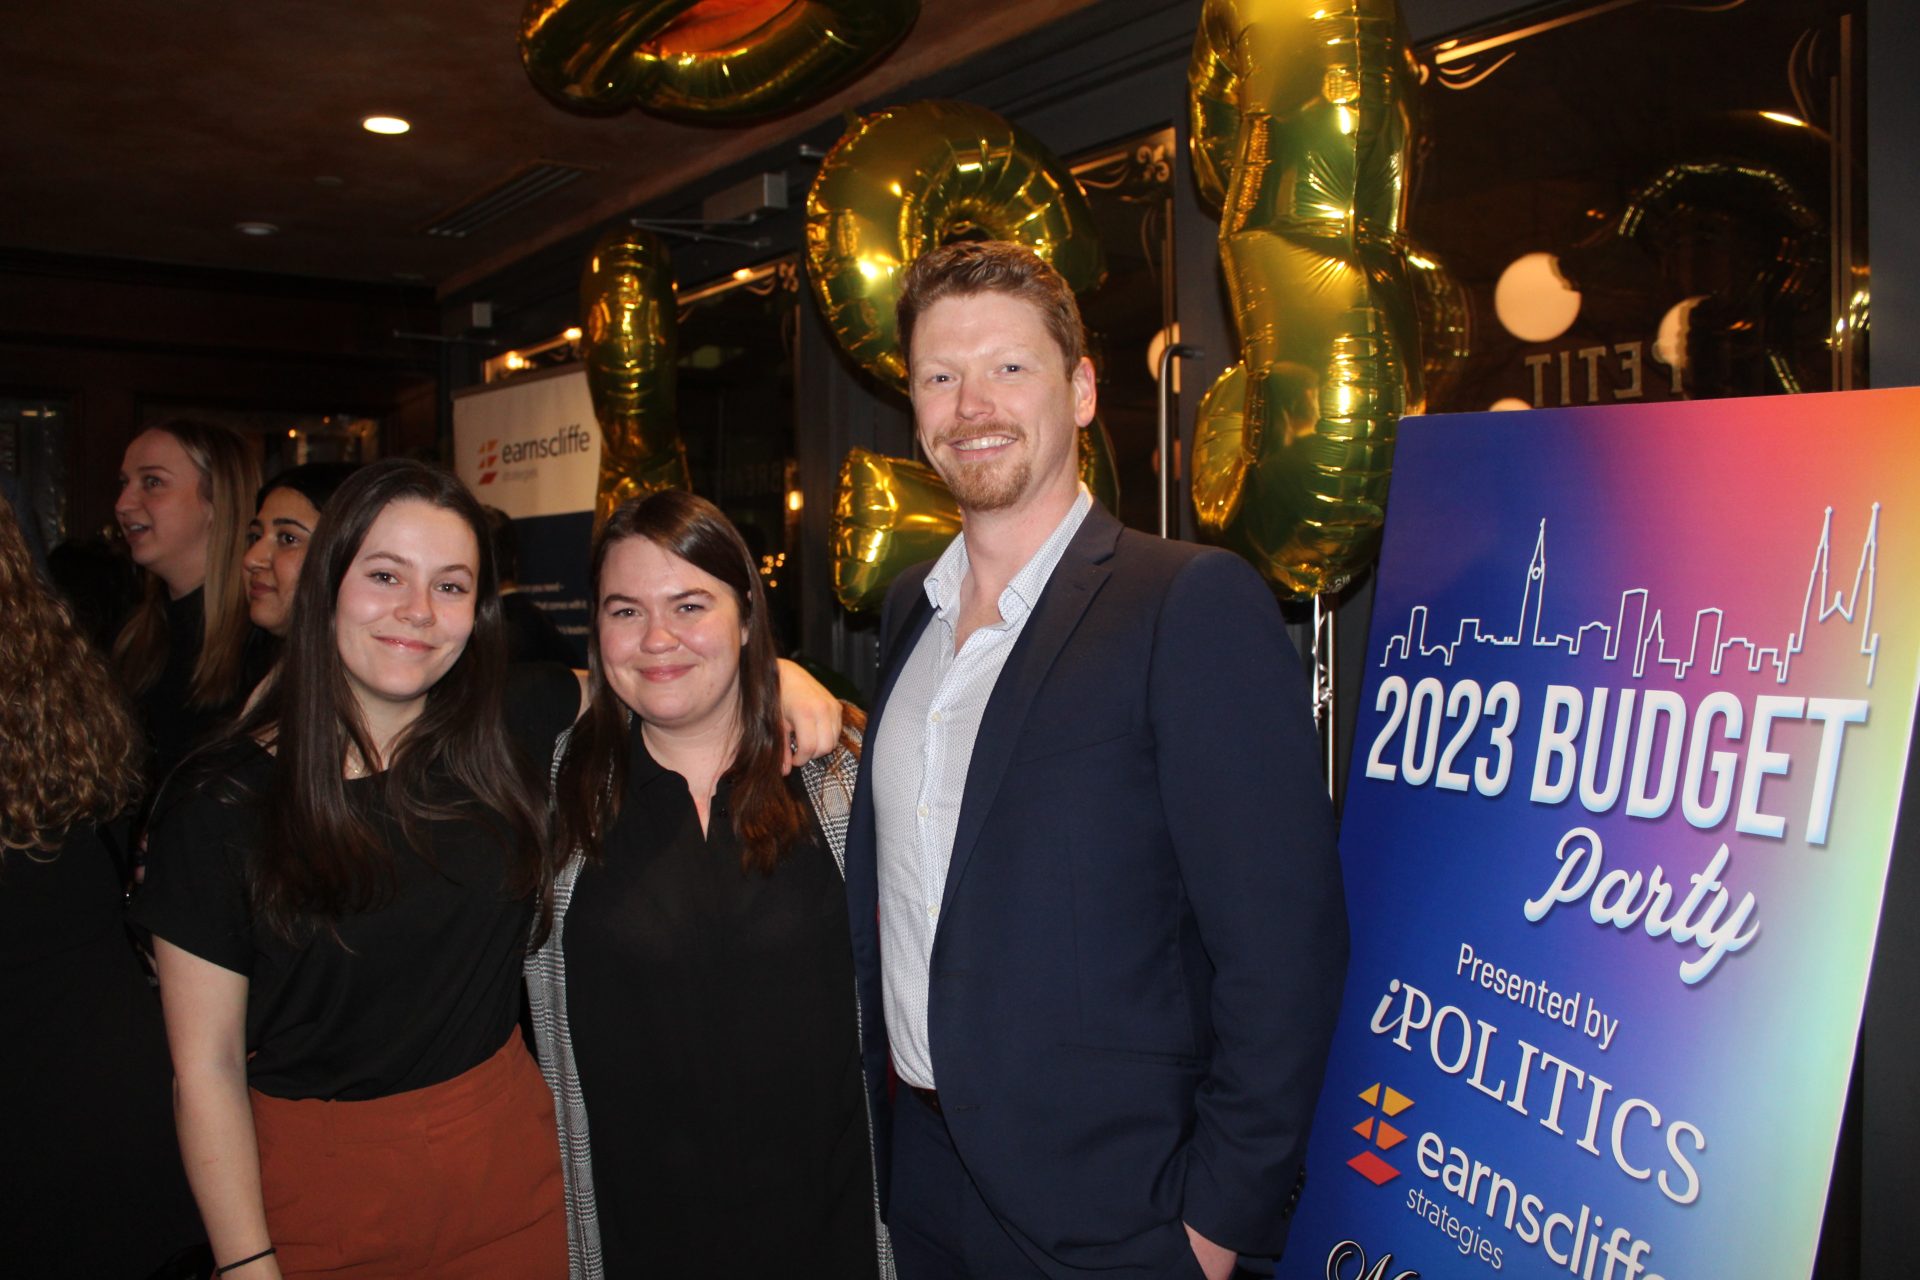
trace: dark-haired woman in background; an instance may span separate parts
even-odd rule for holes
[[[259,481],[258,467],[244,439],[224,426],[182,420],[144,431],[129,444],[121,465],[115,514],[135,563],[147,571],[144,598],[118,634],[112,654],[116,671],[136,704],[153,747],[147,774],[156,783],[192,748],[238,708],[260,672],[249,669],[251,628],[240,558],[245,528]]]
[[[260,488],[254,515],[247,527],[242,562],[250,621],[275,639],[284,639],[291,622],[292,606],[302,564],[322,512],[335,491],[357,469],[353,463],[307,463],[284,470]]]
[[[520,964],[531,929],[543,928],[553,879],[536,758],[573,718],[579,692],[569,673],[513,711],[502,708],[505,666],[495,577],[479,506],[451,474],[397,459],[364,467],[336,493],[307,553],[280,672],[234,730],[181,771],[153,816],[147,880],[135,917],[153,933],[173,1059],[181,1149],[218,1263],[239,1280],[291,1275],[539,1278],[565,1271],[565,1237],[552,1103],[517,1033]]]
[[[574,1278],[828,1276],[843,1280],[892,1270],[876,1211],[841,854],[856,766],[853,743],[785,778],[772,638],[760,581],[738,532],[711,503],[677,490],[627,502],[613,514],[594,547],[588,712],[569,735],[555,785],[558,847],[573,853],[556,886],[554,930],[528,969],[537,1043],[560,1112]]]
[[[8,1028],[9,1048],[0,1057],[0,1096],[9,1100],[6,1139],[0,1146],[0,1271],[41,1280],[142,1280],[177,1251],[202,1239],[175,1147],[160,1010],[126,935],[120,879],[100,828],[126,815],[142,794],[140,734],[102,660],[34,571],[12,510],[0,501],[0,777],[0,1024]]]

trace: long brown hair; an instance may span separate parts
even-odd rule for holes
[[[748,636],[739,658],[740,740],[728,775],[733,781],[732,825],[740,845],[743,870],[771,871],[809,828],[801,802],[787,789],[781,772],[787,746],[780,708],[775,648],[760,580],[744,540],[724,514],[709,501],[682,490],[668,490],[628,500],[614,511],[594,542],[590,584],[596,624],[589,630],[589,706],[571,734],[556,782],[556,845],[564,854],[576,850],[597,862],[619,813],[628,768],[629,710],[607,682],[600,646],[598,621],[604,568],[609,549],[628,538],[645,538],[723,583],[733,594]]]
[[[383,901],[393,888],[392,856],[348,801],[343,771],[350,749],[365,761],[378,758],[337,648],[335,622],[339,589],[373,522],[395,501],[418,501],[455,513],[470,527],[477,546],[474,626],[464,651],[430,692],[420,716],[396,738],[377,784],[413,850],[430,858],[422,828],[426,821],[479,813],[509,846],[507,891],[537,896],[536,944],[550,924],[554,866],[539,804],[536,765],[516,753],[504,723],[505,628],[483,510],[459,480],[440,468],[396,458],[364,466],[337,489],[308,549],[278,673],[262,698],[206,757],[209,763],[253,741],[271,741],[276,749],[270,796],[265,797],[265,845],[249,871],[249,891],[255,917],[288,939]]]
[[[228,427],[213,423],[177,419],[156,429],[176,439],[196,468],[200,497],[212,506],[204,584],[202,642],[189,687],[189,703],[196,708],[218,708],[235,701],[240,694],[248,639],[251,632],[245,578],[240,561],[260,479],[258,465],[245,440]],[[137,695],[151,686],[166,666],[168,642],[166,620],[167,587],[157,574],[147,572],[142,600],[124,625],[113,645],[113,662],[127,688]]]
[[[0,610],[6,618],[6,643],[0,646],[0,760],[8,779],[0,791],[0,850],[58,849],[69,828],[114,818],[130,810],[141,796],[141,736],[106,667],[67,609],[39,578],[11,505],[0,499]]]

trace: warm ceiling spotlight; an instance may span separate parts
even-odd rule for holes
[[[583,330],[579,327],[569,327],[563,331],[563,336],[569,343],[576,343],[582,340],[583,334]]]
[[[1763,118],[1786,126],[1804,128],[1809,127],[1808,122],[1797,117],[1785,113],[1767,110],[1762,110],[1758,114]]]
[[[384,135],[401,135],[410,131],[411,125],[407,120],[395,116],[371,115],[362,119],[360,126],[368,132]]]
[[[750,267],[743,267],[735,270],[732,274],[732,277],[735,281],[744,282],[752,280],[755,275],[754,269]]]
[[[263,221],[242,221],[234,224],[234,229],[241,234],[253,237],[263,237],[275,235],[280,231],[277,225]]]

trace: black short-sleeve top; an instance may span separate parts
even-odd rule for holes
[[[146,881],[132,912],[136,923],[160,939],[249,979],[246,1034],[250,1086],[270,1096],[362,1101],[441,1083],[487,1060],[515,1031],[520,1005],[521,966],[533,905],[506,891],[510,834],[499,821],[477,811],[430,821],[421,833],[427,856],[410,848],[384,798],[381,777],[348,781],[347,799],[391,853],[392,891],[373,906],[291,942],[252,919],[246,887],[248,861],[262,855],[264,806],[271,803],[272,757],[263,750],[241,746],[220,778],[198,769],[176,779],[157,808],[149,834]],[[532,665],[513,668],[506,701],[514,742],[542,783],[554,741],[577,711],[578,686],[566,668]],[[443,800],[459,801],[449,780]],[[233,803],[236,789],[251,798]]]

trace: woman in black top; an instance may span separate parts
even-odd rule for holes
[[[781,777],[786,744],[775,702],[773,646],[760,581],[740,535],[710,502],[673,490],[623,504],[595,543],[589,710],[570,734],[556,780],[557,840],[578,855],[561,874],[554,931],[529,972],[542,1065],[560,1103],[574,1277],[874,1277],[882,1265],[884,1235],[878,1233],[845,894],[838,859],[856,764],[849,741],[829,760]]]
[[[238,708],[259,672],[248,665],[255,656],[240,556],[260,474],[251,451],[237,433],[220,425],[182,420],[144,431],[129,444],[121,465],[115,514],[135,563],[147,571],[144,596],[114,642],[113,662],[125,688],[134,698],[153,747],[147,775],[155,783]]]
[[[0,845],[0,1023],[10,1030],[9,1048],[0,1057],[0,1095],[9,1106],[5,1141],[0,1143],[0,1272],[44,1280],[143,1280],[177,1251],[202,1239],[176,1151],[160,1010],[126,934],[121,886],[109,845],[141,791],[139,731],[99,656],[36,574],[12,511],[0,504]]]
[[[563,1272],[565,1247],[551,1106],[518,1037],[519,965],[530,929],[543,926],[553,878],[533,753],[563,730],[575,706],[570,676],[535,698],[523,748],[510,740],[502,697],[505,669],[497,594],[479,506],[452,475],[397,459],[367,467],[341,487],[311,546],[280,672],[234,731],[183,770],[156,811],[138,920],[153,933],[173,1058],[182,1153],[218,1262],[244,1280],[323,1272],[331,1276],[440,1275],[530,1280]]]

